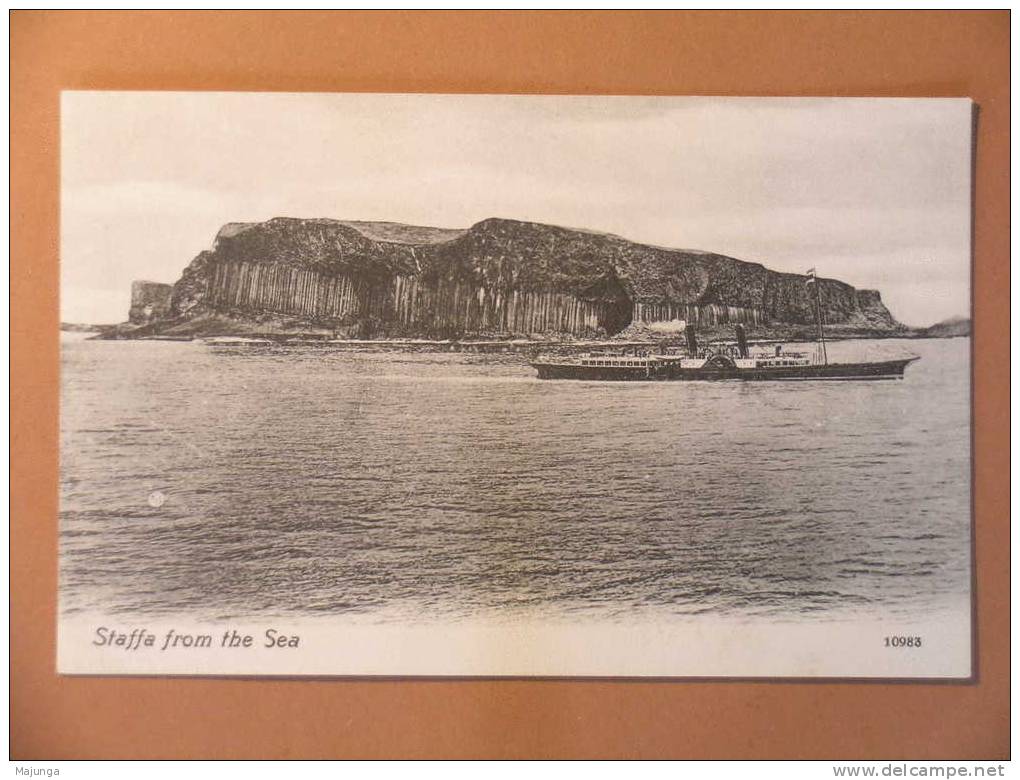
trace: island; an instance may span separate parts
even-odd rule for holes
[[[489,218],[465,229],[445,229],[392,223],[317,219],[275,218],[261,223],[230,223],[220,228],[211,248],[195,257],[173,285],[141,280],[134,282],[128,322],[103,330],[99,338],[186,338],[204,336],[283,336],[297,334],[344,339],[421,339],[648,340],[668,330],[669,323],[690,323],[707,336],[730,334],[739,322],[756,338],[813,339],[816,327],[815,295],[805,275],[776,272],[763,265],[708,251],[662,247],[638,243],[612,234],[506,219]],[[818,278],[819,294],[827,334],[832,338],[888,337],[915,335],[888,311],[878,291],[859,289],[836,279]]]

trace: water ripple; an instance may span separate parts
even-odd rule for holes
[[[95,610],[113,614],[185,615],[209,619],[330,613],[378,615],[407,620],[527,611],[611,619],[644,611],[674,614],[820,615],[875,606],[912,615],[947,595],[966,594],[969,581],[969,400],[967,340],[911,342],[902,349],[923,353],[902,383],[661,383],[621,385],[539,382],[519,356],[411,355],[301,348],[217,351],[195,344],[67,342],[63,352],[61,523],[61,608],[66,615]],[[839,343],[829,353],[865,349],[869,344]]]

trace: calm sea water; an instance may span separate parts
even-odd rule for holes
[[[761,615],[815,619],[880,610],[914,615],[968,595],[970,526],[969,339],[830,344],[830,360],[920,353],[903,381],[766,383],[583,383],[538,381],[522,356],[345,352],[316,347],[217,349],[200,343],[87,341],[67,334],[62,354],[61,610],[66,615],[94,612],[219,619],[340,614],[401,621],[527,615],[614,619],[643,614]]]

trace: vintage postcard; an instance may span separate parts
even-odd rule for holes
[[[972,103],[961,99],[828,99],[229,93],[65,92],[61,104],[61,443],[58,668],[64,674],[303,675],[970,679],[972,675],[972,579],[970,322]]]

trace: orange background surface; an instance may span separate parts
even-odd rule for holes
[[[11,404],[11,758],[615,757],[712,758],[1001,758],[1009,752],[1009,403],[1009,12],[48,12],[16,11],[11,14]],[[58,400],[59,94],[60,89],[472,92],[700,95],[966,96],[980,104],[975,195],[974,331],[977,678],[973,684],[483,680],[479,681],[144,679],[61,678],[55,674],[57,558]]]

